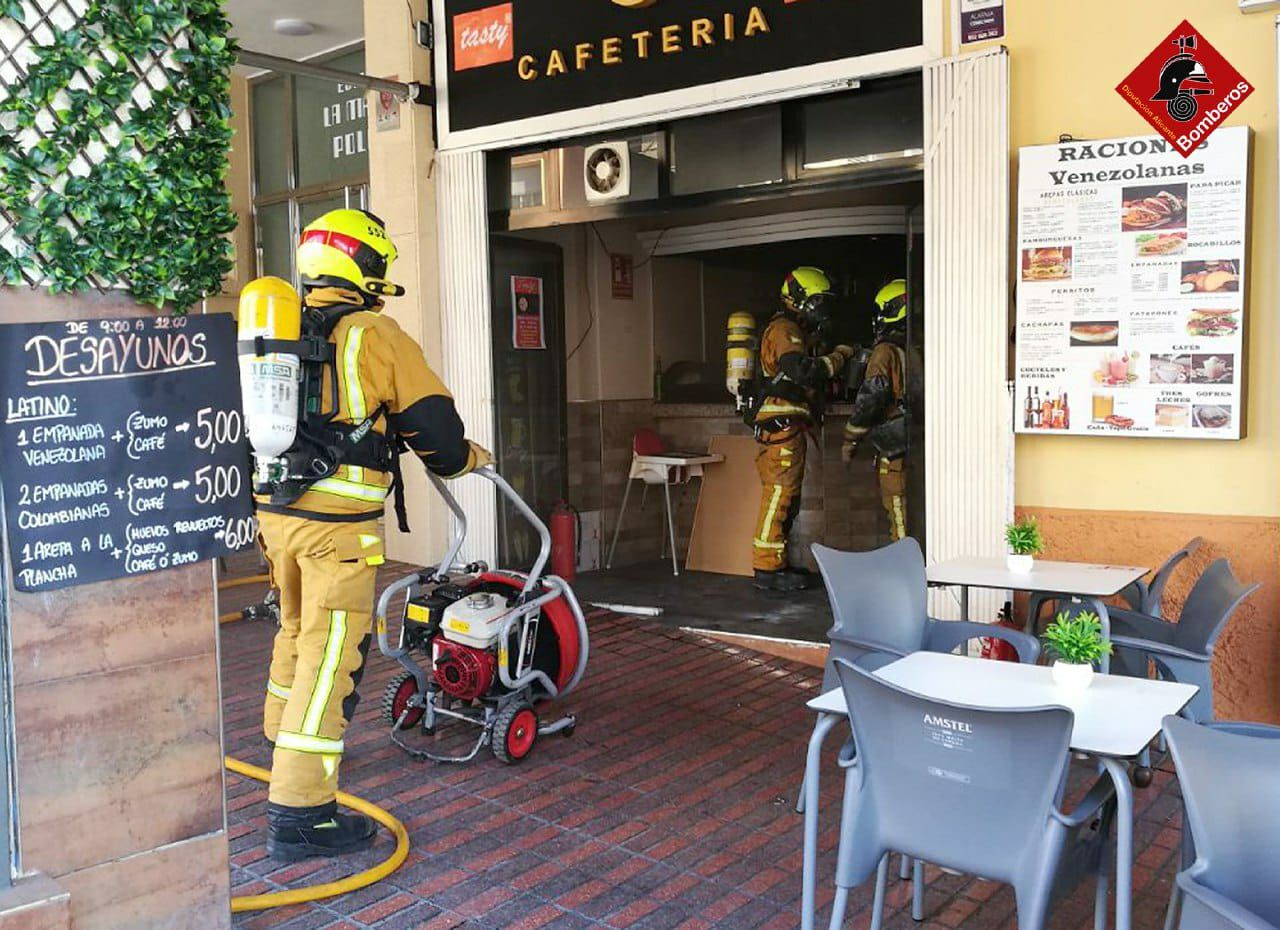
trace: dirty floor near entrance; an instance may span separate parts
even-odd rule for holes
[[[521,767],[505,768],[487,752],[463,767],[416,763],[392,746],[379,715],[380,695],[394,668],[373,649],[342,773],[342,788],[384,806],[407,825],[413,847],[403,868],[376,886],[316,903],[234,916],[234,927],[294,930],[607,928],[773,930],[798,926],[802,821],[792,808],[812,718],[802,704],[820,688],[820,671],[644,621],[599,613],[591,617],[592,657],[586,680],[561,708],[580,715],[575,736],[545,738]],[[227,775],[233,894],[255,894],[337,879],[387,856],[393,844],[384,831],[371,853],[337,864],[316,861],[281,867],[265,857],[265,785]],[[222,627],[223,696],[228,754],[269,766],[260,730],[260,710],[273,627],[258,620]],[[1154,787],[1138,793],[1135,930],[1154,928],[1162,923],[1175,856],[1179,804],[1172,776],[1158,770]],[[1015,926],[1012,894],[1004,887],[928,870],[927,924],[915,925],[909,917],[909,883],[892,881],[888,930],[911,928],[999,928]],[[829,908],[839,797],[834,758],[824,768],[820,905]],[[1051,930],[1080,930],[1091,925],[1091,885],[1055,907]],[[847,927],[866,927],[871,890],[863,887],[853,897]],[[248,586],[224,592],[223,612],[251,603],[262,589]]]
[[[662,609],[654,621],[666,626],[684,627],[811,642],[824,642],[833,617],[819,576],[814,574],[812,589],[794,593],[764,592],[754,589],[751,578],[703,572],[683,571],[675,577],[669,560],[657,560],[581,574],[573,587],[582,601]]]

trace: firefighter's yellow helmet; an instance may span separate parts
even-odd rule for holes
[[[904,279],[894,279],[883,286],[877,293],[874,299],[877,309],[875,321],[876,332],[906,320],[908,305],[907,287]]]
[[[832,285],[828,276],[820,269],[810,266],[801,266],[789,273],[782,284],[781,296],[784,306],[797,313],[806,314],[812,312],[824,301],[832,296]]]
[[[324,214],[303,229],[297,252],[298,272],[305,287],[337,286],[351,288],[372,296],[401,296],[405,289],[385,279],[398,252],[387,235],[384,223],[372,213],[357,209],[337,209]]]

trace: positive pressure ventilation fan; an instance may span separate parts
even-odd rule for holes
[[[584,156],[584,175],[586,199],[590,202],[599,202],[626,198],[630,195],[631,181],[631,170],[628,144],[624,140],[587,146]]]

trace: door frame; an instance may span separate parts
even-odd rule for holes
[[[1012,506],[1012,446],[1006,388],[1009,190],[1008,141],[1009,95],[1007,53],[1003,48],[944,60],[931,48],[913,63],[902,62],[896,73],[923,67],[925,82],[926,288],[933,314],[926,331],[926,505],[930,562],[955,554],[1000,555],[1001,526]],[[492,443],[494,434],[491,356],[486,152],[516,144],[509,136],[500,143],[489,137],[460,148],[461,138],[450,138],[436,156],[442,327],[446,377],[457,393],[460,413],[477,442]],[[486,482],[460,482],[457,495],[472,524],[464,555],[491,561],[496,553],[496,499]],[[819,94],[831,87],[821,83],[780,91],[768,75],[734,95],[688,108],[689,113],[734,110],[774,99]],[[966,333],[964,344],[980,348],[992,360],[955,385],[952,339]],[[958,282],[966,272],[955,256],[963,251],[973,261],[981,252],[981,286],[964,293]],[[943,195],[963,189],[982,214],[979,230],[960,221],[964,205]],[[979,103],[993,109],[982,139],[977,141],[962,120],[979,109]],[[653,119],[649,111],[622,118],[612,109],[599,127],[645,124]],[[944,467],[983,478],[962,494],[946,476]],[[572,131],[548,121],[537,138],[563,137]],[[935,599],[936,616],[955,614],[951,604]],[[984,243],[980,251],[964,251],[977,233]],[[929,109],[943,99],[943,91],[950,95],[941,111]],[[940,537],[939,529],[953,527],[955,536]],[[975,388],[984,399],[975,415]],[[951,319],[957,327],[949,333],[943,319]],[[933,3],[925,0],[927,24]],[[950,310],[940,318],[938,302]]]

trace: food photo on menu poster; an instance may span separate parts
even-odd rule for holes
[[[1246,226],[1251,129],[1242,126],[1222,128],[1185,158],[1160,136],[1067,141],[1020,150],[1016,353],[1017,429],[1018,433],[1237,439],[1243,435]]]

